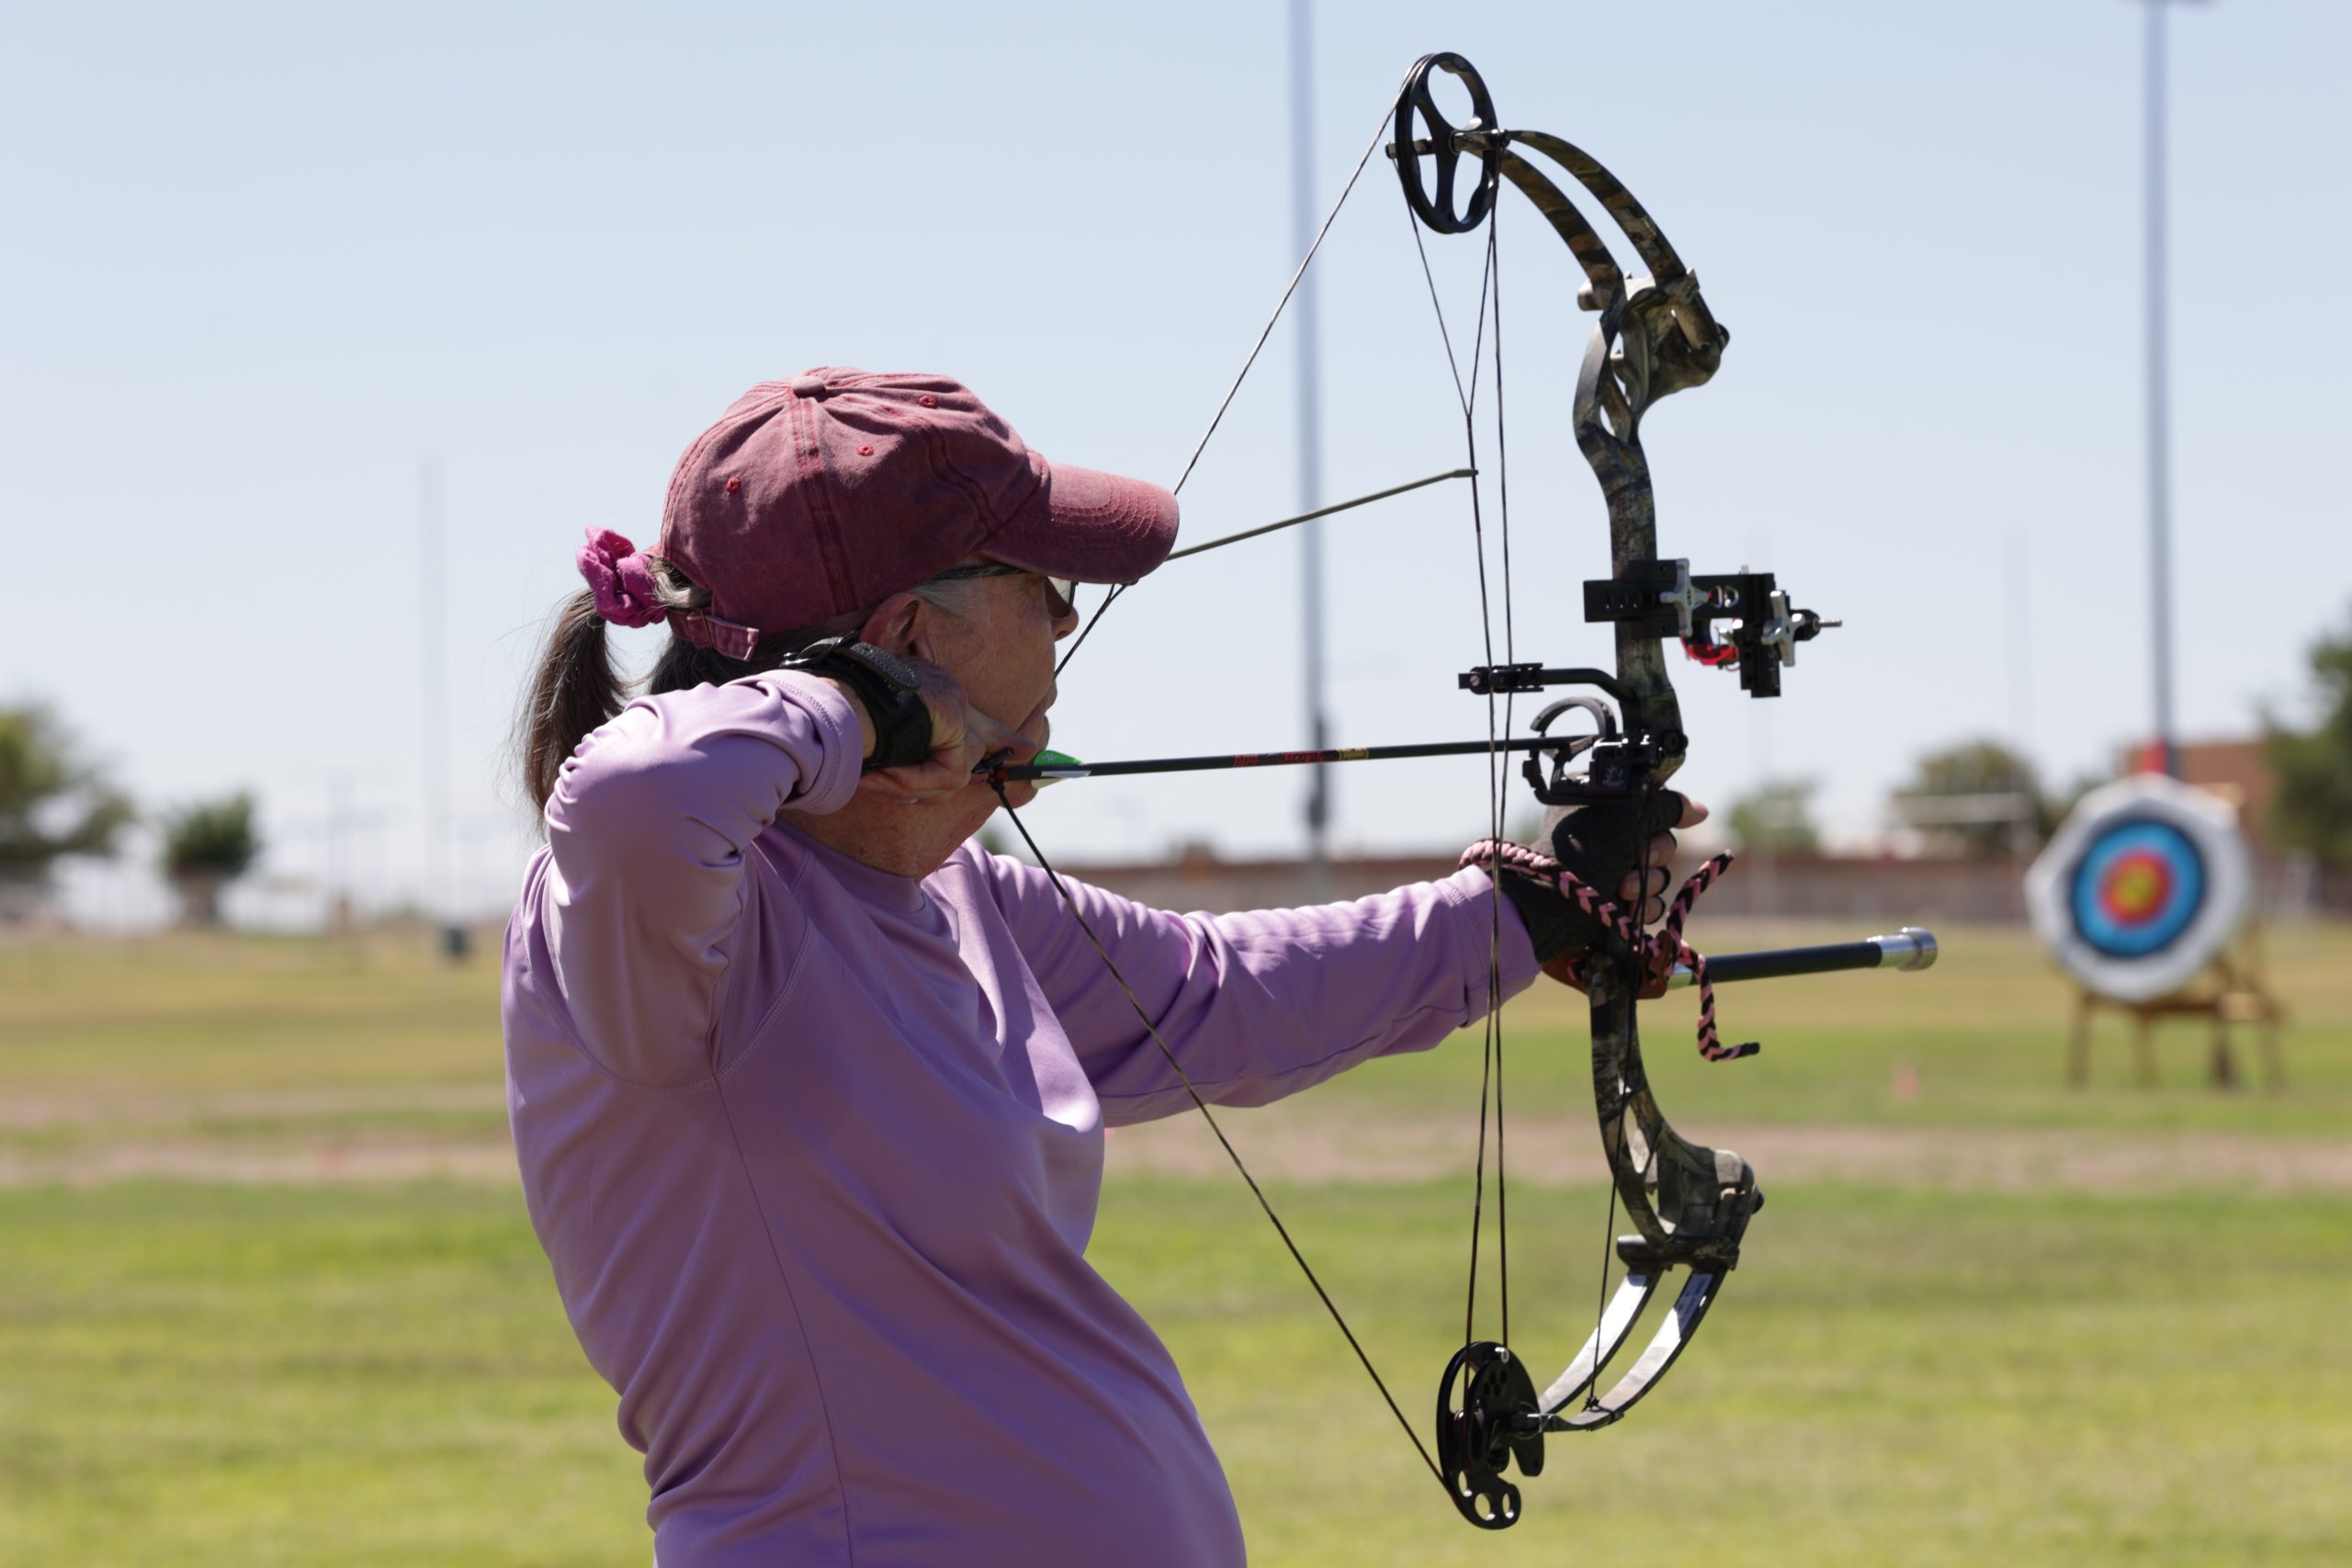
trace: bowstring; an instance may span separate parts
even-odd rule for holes
[[[1452,1495],[1452,1489],[1416,1427],[1408,1421],[1364,1348],[1209,1107],[1208,1102],[1182,1065],[1065,884],[1013,808],[1001,781],[989,781],[1004,812],[1103,964],[1158,1050],[1207,1124],[1398,1423],[1433,1477]]]

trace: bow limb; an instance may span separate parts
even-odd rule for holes
[[[1640,420],[1652,400],[1712,376],[1728,335],[1705,310],[1693,279],[1647,214],[1600,165],[1557,139],[1522,132],[1516,137],[1561,162],[1600,198],[1655,270],[1622,300],[1602,309],[1580,371],[1574,418],[1577,441],[1600,484],[1610,517],[1611,575],[1620,581],[1642,580],[1658,560],[1655,493],[1640,434]],[[1584,969],[1591,1005],[1593,1088],[1603,1145],[1618,1192],[1642,1238],[1640,1247],[1620,1247],[1629,1264],[1717,1269],[1732,1267],[1748,1217],[1759,1204],[1751,1170],[1736,1156],[1693,1144],[1674,1131],[1656,1101],[1642,1056],[1636,1011],[1645,967],[1639,953],[1614,953],[1597,955]],[[1683,763],[1688,744],[1661,638],[1639,623],[1621,621],[1614,627],[1617,673],[1625,732],[1642,739],[1647,772],[1637,785],[1645,795],[1663,787]],[[1682,373],[1659,375],[1670,351],[1679,349]],[[1692,327],[1705,329],[1704,351],[1690,358]]]

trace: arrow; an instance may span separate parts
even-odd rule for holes
[[[974,771],[974,779],[991,784],[1023,782],[1045,784],[1076,779],[1449,756],[1559,750],[1569,742],[1566,736],[1367,747],[1355,747],[1135,760],[1090,764],[1058,751],[1042,750],[1028,763],[1009,763],[985,759]]]

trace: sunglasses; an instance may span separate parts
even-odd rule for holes
[[[1046,584],[1049,597],[1048,606],[1056,618],[1076,612],[1078,583],[1074,579],[1057,578],[1003,563],[983,562],[953,567],[934,574],[929,581],[943,581],[1007,576],[1037,577]]]

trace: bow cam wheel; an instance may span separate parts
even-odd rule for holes
[[[1498,127],[1492,100],[1477,71],[1458,53],[1438,52],[1421,58],[1408,75],[1396,108],[1395,139],[1388,150],[1396,163],[1408,203],[1420,221],[1441,235],[1463,233],[1477,228],[1491,209],[1505,137]],[[1472,114],[1467,125],[1456,127],[1437,107],[1430,81],[1432,70],[1441,70],[1458,79],[1469,96]],[[1476,159],[1476,177],[1456,205],[1459,167],[1465,155]],[[1423,176],[1422,159],[1434,164],[1434,192]]]

